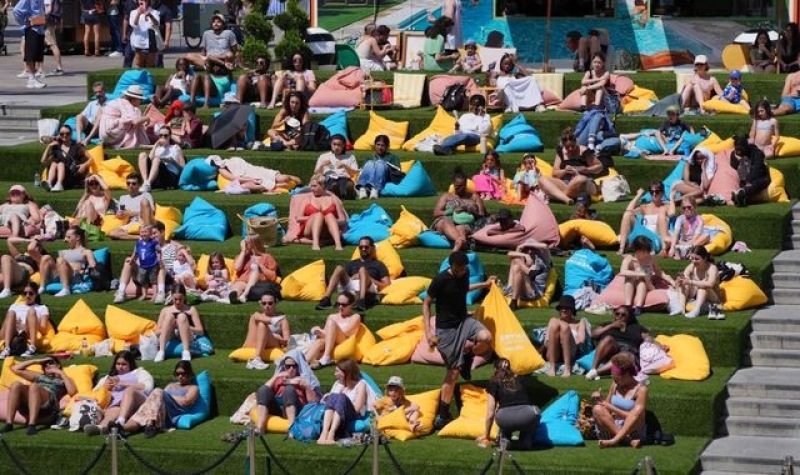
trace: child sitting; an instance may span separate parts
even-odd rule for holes
[[[480,173],[473,176],[472,178],[475,185],[475,189],[483,200],[498,200],[503,197],[505,190],[505,175],[500,162],[500,158],[498,153],[494,151],[490,151],[485,154],[484,162]]]
[[[398,376],[391,376],[386,385],[386,396],[374,402],[373,408],[379,418],[387,415],[402,407],[412,432],[421,432],[423,428],[420,418],[420,409],[419,405],[408,400],[405,395],[404,382],[402,378]]]
[[[147,300],[147,289],[156,285],[158,281],[158,275],[162,267],[161,258],[161,250],[158,240],[152,238],[152,226],[143,224],[140,227],[140,238],[136,243],[134,251],[130,262],[138,264],[138,273],[134,281],[139,299],[139,300]]]
[[[475,40],[469,40],[464,44],[465,55],[457,60],[455,65],[451,71],[453,72],[462,71],[468,73],[473,73],[480,72],[482,68],[482,62],[480,57],[477,52],[477,45]]]
[[[212,301],[223,300],[227,298],[230,291],[230,277],[223,255],[219,252],[215,252],[210,256],[206,279],[207,290],[201,296],[201,300],[206,301]]]
[[[526,200],[529,194],[533,193],[546,203],[548,202],[548,195],[542,191],[540,185],[540,173],[536,164],[536,159],[532,154],[526,153],[522,158],[520,166],[513,179],[513,182],[516,195],[519,200]]]
[[[174,261],[173,262],[173,278],[175,284],[181,284],[185,286],[187,290],[196,291],[195,268],[195,261],[191,254],[191,249],[187,246],[181,246],[178,250]]]
[[[743,97],[743,93],[744,89],[741,83],[741,73],[737,70],[730,71],[729,81],[725,87],[719,99],[744,107],[748,113],[750,110],[750,105]]]

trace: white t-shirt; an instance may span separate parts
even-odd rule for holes
[[[146,192],[142,192],[133,198],[127,194],[120,197],[119,202],[120,210],[124,206],[126,211],[133,211],[140,214],[142,201],[146,199],[150,204],[152,211],[156,208],[152,196]],[[135,222],[140,220],[140,216],[133,216],[130,221]]]
[[[459,128],[460,132],[464,133],[487,134],[491,132],[492,126],[490,117],[487,113],[480,116],[473,113],[467,113],[460,116],[458,120]]]
[[[142,49],[146,50],[150,48],[149,41],[149,35],[148,30],[154,26],[150,19],[146,14],[142,14],[139,18],[138,26],[134,22],[138,13],[138,9],[130,11],[129,24],[131,28],[130,42],[132,47],[135,49]],[[147,11],[157,20],[160,20],[160,16],[158,11],[151,8]]]
[[[89,101],[81,113],[87,120],[93,124],[96,124],[97,116],[100,111],[102,107],[97,100]]]
[[[35,311],[38,320],[46,319],[49,315],[49,309],[44,305],[36,305],[30,306],[24,303],[15,303],[9,307],[9,312],[14,312],[18,328],[25,325],[28,313],[32,307]]]
[[[349,173],[340,165],[345,165],[352,169],[358,170],[359,166],[354,155],[350,153],[346,153],[338,157],[331,152],[326,152],[319,157],[315,165],[315,171],[321,167],[325,167],[322,172],[326,179],[329,178],[337,178],[341,177],[350,178]]]
[[[692,164],[694,162],[694,158],[696,154],[703,154],[705,157],[704,171],[707,179],[710,180],[714,177],[716,171],[716,167],[715,156],[711,151],[702,147],[698,147],[700,148],[696,148],[690,156],[689,164]]]

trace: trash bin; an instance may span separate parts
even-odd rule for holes
[[[336,45],[333,35],[325,29],[310,26],[307,30],[306,44],[313,54],[313,60],[317,62],[319,69],[323,69],[336,70]]]
[[[202,37],[203,32],[210,29],[210,23],[212,16],[216,13],[221,13],[226,14],[227,10],[223,2],[217,3],[183,3],[183,34],[187,45],[191,48],[195,48],[199,47]]]

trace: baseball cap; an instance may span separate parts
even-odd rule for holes
[[[25,187],[19,184],[14,184],[16,185],[11,186],[9,191],[14,192],[12,191],[16,191],[27,194]]]
[[[468,40],[463,44],[466,46],[476,46],[476,41],[471,39],[469,40]]]
[[[694,60],[694,64],[696,65],[701,64],[706,64],[708,63],[708,59],[706,55],[697,55]]]
[[[402,378],[398,376],[391,376],[388,381],[386,385],[386,387],[394,386],[397,387],[405,389],[404,388],[404,382]]]
[[[671,105],[666,108],[666,112],[669,113],[671,112],[678,113],[680,112],[679,107],[676,105]]]
[[[224,23],[227,23],[227,21],[225,17],[222,13],[216,12],[218,13],[213,14],[211,20],[218,19]]]
[[[740,80],[741,78],[741,72],[738,70],[732,70],[730,73],[729,78],[731,79],[735,79]]]

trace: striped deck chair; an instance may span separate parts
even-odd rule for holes
[[[422,97],[426,78],[426,74],[407,74],[395,73],[393,83],[393,106],[403,108],[416,108],[421,106]]]
[[[531,75],[536,81],[542,91],[546,90],[552,92],[560,99],[564,98],[564,73],[532,73]]]
[[[679,95],[685,86],[687,85],[694,74],[694,72],[683,72],[675,71],[676,83],[676,91]]]

